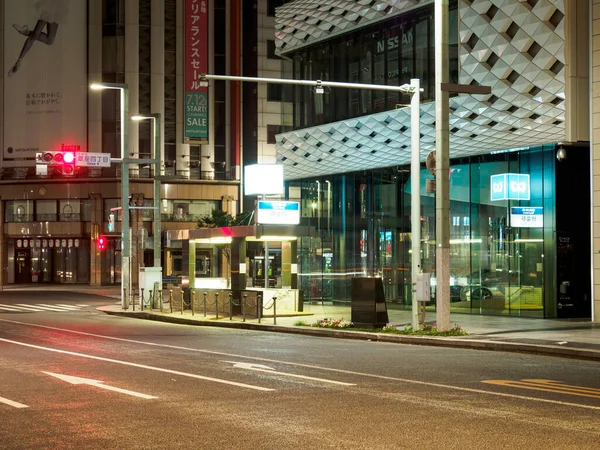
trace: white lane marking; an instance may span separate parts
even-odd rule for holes
[[[296,374],[282,372],[276,371],[272,368],[264,365],[259,364],[239,362],[229,361],[222,361],[226,363],[233,364],[233,367],[243,369],[264,372],[266,373],[280,375],[297,378],[341,385],[348,386],[354,386],[357,384],[336,381],[327,379],[313,377]]]
[[[68,383],[76,385],[84,384],[112,391],[145,399],[154,399],[159,397],[153,396],[132,391],[111,386],[103,384],[104,381],[72,376],[60,374],[49,372],[42,372],[44,373],[57,378]]]
[[[0,322],[4,322],[40,328],[55,330],[105,339],[157,347],[173,349],[235,358],[239,358],[257,361],[273,363],[319,370],[385,380],[403,382],[409,384],[414,384],[453,390],[467,392],[532,401],[597,410],[600,410],[600,407],[573,403],[564,402],[491,391],[481,389],[477,389],[406,379],[382,375],[365,373],[327,367],[278,360],[267,358],[242,355],[178,346],[127,339],[90,333],[24,322],[5,319],[0,319]]]
[[[274,389],[257,386],[220,379],[162,368],[118,360],[80,353],[46,347],[0,338],[0,341],[31,348],[74,356],[101,361],[119,364],[139,368],[151,370],[203,380],[240,387],[262,391],[274,391]]]
[[[16,408],[28,408],[28,406],[11,400],[1,397],[0,398],[0,403],[3,403]]]
[[[3,307],[14,308],[15,311],[31,311],[40,312],[44,310],[42,309],[35,309],[37,308],[26,306],[28,307],[20,307],[13,305],[2,305]]]
[[[56,308],[49,306],[45,306],[37,304],[33,305],[32,306],[36,308],[40,308],[41,310],[50,311],[65,311],[62,309]],[[27,308],[31,306],[30,305],[24,304],[16,304],[16,306]]]

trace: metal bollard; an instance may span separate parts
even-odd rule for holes
[[[170,293],[170,297],[169,301],[170,305],[170,312],[173,313],[173,307],[174,303],[173,292],[171,288]]]
[[[257,297],[257,309],[258,321],[259,325],[261,323],[262,313],[262,294],[259,294]]]
[[[140,308],[143,312],[144,308],[144,288],[141,288],[140,304]]]
[[[218,303],[219,292],[215,292],[215,318],[217,319],[219,318]]]
[[[247,321],[246,320],[245,309],[245,304],[247,300],[247,294],[244,294],[243,297],[241,308],[242,308],[242,312],[243,322]]]
[[[123,298],[124,300],[123,309],[127,310],[128,308],[126,292],[126,288],[123,288]]]
[[[149,291],[149,309],[152,309],[153,305],[152,306],[153,298],[153,291],[151,288]]]
[[[182,289],[181,294],[181,313],[183,316],[184,304],[184,293]]]
[[[230,320],[232,320],[233,310],[233,306],[232,293],[229,293],[229,298]]]
[[[194,316],[194,312],[195,298],[195,290],[191,290],[191,310],[192,316]]]
[[[207,297],[208,293],[206,292],[203,293],[204,299],[204,317],[206,317],[207,313]]]
[[[273,320],[274,320],[273,324],[276,325],[276,307],[277,297],[273,297]]]
[[[133,286],[132,291],[132,299],[131,297],[132,310],[135,311],[135,289]]]

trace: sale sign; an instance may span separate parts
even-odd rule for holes
[[[184,137],[190,140],[208,142],[208,86],[201,86],[200,78],[202,74],[206,74],[208,69],[208,0],[185,0],[185,73],[184,77],[185,89],[185,114]]]

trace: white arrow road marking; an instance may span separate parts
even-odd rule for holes
[[[0,341],[31,348],[85,358],[124,365],[134,367],[157,371],[181,376],[215,382],[239,387],[263,391],[274,391],[274,389],[257,386],[220,379],[168,369],[140,364],[125,361],[106,358],[63,350],[29,344],[17,341],[0,338]]]
[[[28,406],[2,397],[0,397],[0,403],[3,403],[16,408],[28,408]]]
[[[229,361],[224,361],[222,362],[233,364],[233,367],[243,369],[250,370],[291,377],[322,382],[340,385],[349,386],[353,386],[357,384],[336,381],[327,379],[312,377],[296,374],[282,372],[276,371],[272,368],[264,365],[259,364],[239,362]]]
[[[125,394],[145,399],[154,399],[159,397],[153,396],[111,386],[105,385],[103,381],[96,380],[66,375],[58,374],[50,372],[42,372],[44,373],[62,380],[75,385],[85,384],[104,389]]]

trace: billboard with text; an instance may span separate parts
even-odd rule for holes
[[[87,105],[86,44],[87,2],[79,0],[4,0],[4,13],[3,59],[5,72],[3,77],[4,91],[3,115],[4,121],[2,138],[4,161],[30,159],[33,166],[36,152],[60,149],[63,145],[87,148]],[[19,161],[12,165],[27,165]]]

